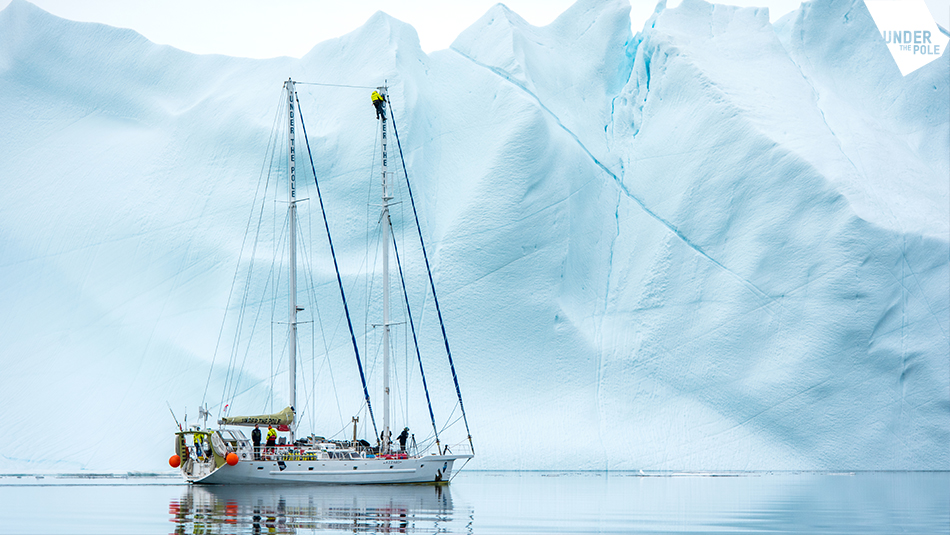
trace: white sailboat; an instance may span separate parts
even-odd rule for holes
[[[200,409],[200,423],[187,428],[180,426],[176,433],[175,452],[169,463],[180,470],[186,482],[201,484],[301,483],[336,484],[441,483],[449,482],[457,461],[466,461],[474,457],[470,433],[466,442],[450,446],[442,446],[435,431],[436,440],[426,451],[396,450],[392,447],[390,416],[390,308],[389,281],[390,207],[393,200],[387,167],[389,146],[388,121],[386,114],[387,87],[376,88],[383,100],[382,113],[378,114],[381,149],[382,201],[381,205],[383,302],[382,310],[383,392],[382,431],[376,446],[357,438],[356,417],[354,421],[353,440],[328,440],[314,435],[296,440],[296,383],[297,313],[303,309],[297,305],[296,244],[295,230],[297,213],[296,182],[297,157],[295,143],[298,120],[306,138],[306,132],[296,95],[295,81],[289,79],[283,84],[287,107],[288,167],[288,192],[289,306],[288,323],[289,392],[288,407],[276,414],[220,418],[216,429],[209,428],[207,420],[210,415],[206,408]],[[287,443],[256,448],[239,427],[256,425],[273,426],[290,434]],[[337,268],[337,278],[342,296],[365,395],[366,406],[372,418],[372,408],[344,295],[342,281]],[[447,339],[445,345],[460,406],[461,396]],[[437,311],[438,303],[427,257],[426,266]],[[331,239],[330,246],[335,269],[336,261]]]

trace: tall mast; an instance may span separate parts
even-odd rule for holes
[[[383,244],[382,257],[383,315],[383,435],[382,445],[384,453],[389,453],[391,440],[390,419],[390,356],[389,337],[390,331],[389,310],[389,244],[390,238],[389,233],[390,225],[389,202],[392,198],[388,192],[387,169],[387,122],[385,110],[387,98],[387,86],[378,87],[379,94],[383,97],[381,120],[382,207],[381,224],[383,228],[382,240]]]
[[[298,309],[296,301],[296,262],[295,239],[296,213],[295,204],[296,200],[295,183],[295,120],[294,107],[295,85],[291,78],[284,84],[287,92],[288,116],[288,168],[289,172],[288,191],[288,210],[289,232],[288,236],[289,250],[289,331],[288,349],[289,361],[289,403],[292,408],[296,408],[296,360],[295,356],[297,339],[297,315]],[[296,420],[290,425],[290,442],[293,443]]]

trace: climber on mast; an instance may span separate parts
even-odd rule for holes
[[[379,119],[382,117],[385,117],[385,97],[381,95],[378,91],[373,91],[371,96],[373,104],[376,110],[376,118]]]

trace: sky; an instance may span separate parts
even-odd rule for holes
[[[212,53],[257,58],[284,56],[301,57],[319,42],[343,35],[361,26],[375,12],[381,10],[413,26],[418,32],[423,50],[429,52],[448,48],[457,36],[486,12],[498,0],[363,0],[356,2],[333,0],[32,0],[34,5],[63,18],[79,21],[96,22],[135,30],[153,42],[200,54]],[[542,26],[551,22],[571,5],[574,0],[508,0],[503,3],[533,25]],[[798,7],[801,0],[729,0],[723,4],[768,7],[773,21]],[[640,29],[655,7],[656,0],[630,0],[634,32]],[[925,0],[938,23],[950,28],[950,0]],[[0,0],[0,9],[5,8],[12,0]],[[671,8],[680,0],[667,0]]]

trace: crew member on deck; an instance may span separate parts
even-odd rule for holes
[[[277,433],[271,425],[268,425],[268,430],[266,440],[266,447],[273,453],[274,449],[276,445]]]
[[[255,427],[251,434],[254,450],[254,460],[260,460],[260,452],[261,436],[261,432],[259,428],[259,424],[255,424]]]
[[[203,440],[204,435],[201,433],[195,433],[193,437],[196,454],[196,457],[200,459],[204,457],[204,450]]]
[[[406,450],[406,442],[408,438],[409,434],[409,428],[406,426],[397,439],[400,445],[400,452],[405,454]]]
[[[384,109],[385,98],[377,91],[373,91],[371,96],[373,104],[376,110],[376,118],[379,119],[382,117],[385,117],[385,107]]]

